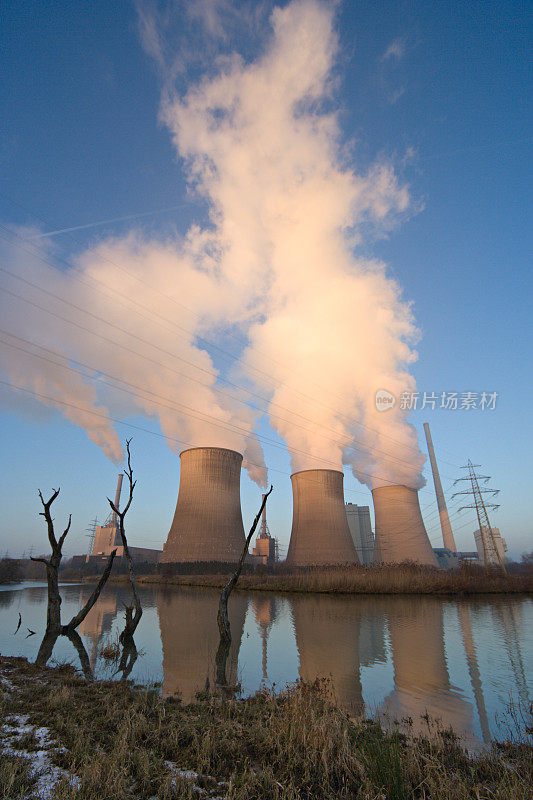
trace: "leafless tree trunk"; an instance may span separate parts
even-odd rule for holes
[[[222,686],[226,686],[226,665],[231,643],[231,632],[228,614],[228,602],[230,595],[238,580],[241,573],[251,540],[262,514],[268,498],[274,488],[271,484],[270,490],[263,497],[261,506],[254,520],[247,537],[237,568],[221,593],[217,618],[220,637],[219,644],[215,659],[216,669],[216,680],[218,685]]]
[[[46,634],[52,635],[61,633],[61,598],[58,585],[58,572],[62,557],[62,546],[71,526],[71,514],[69,517],[67,525],[58,541],[56,537],[50,510],[53,503],[60,493],[60,489],[56,489],[49,500],[45,501],[40,490],[38,492],[44,510],[39,514],[44,517],[47,524],[48,539],[53,552],[48,560],[43,557],[31,558],[31,560],[44,563],[46,568],[48,591],[47,621],[46,628]]]
[[[62,627],[62,632],[67,635],[76,629],[83,621],[96,602],[110,574],[115,556],[116,556],[116,550],[113,550],[109,557],[104,570],[97,585],[83,607],[71,620],[68,624]]]
[[[126,681],[129,676],[138,657],[138,652],[134,642],[133,637],[131,637],[130,641],[123,645],[122,652],[119,665],[115,675],[121,672],[121,681]]]
[[[108,501],[112,510],[118,516],[120,534],[124,552],[128,565],[129,576],[134,602],[133,606],[126,606],[125,626],[119,637],[120,642],[126,647],[131,648],[133,637],[142,615],[142,607],[136,590],[134,566],[126,536],[124,523],[125,517],[132,503],[134,490],[136,483],[133,479],[133,474],[131,464],[131,460],[130,445],[131,439],[126,441],[127,457],[127,467],[124,472],[129,482],[129,494],[127,502],[122,512],[116,507],[112,500],[108,498]]]
[[[81,623],[97,600],[100,593],[110,574],[116,550],[110,554],[103,574],[96,588],[82,609],[72,619],[67,625],[63,626],[61,622],[61,599],[58,582],[59,567],[62,559],[62,548],[71,525],[71,514],[66,527],[58,540],[55,534],[54,523],[51,514],[51,506],[60,494],[60,489],[56,489],[49,499],[45,501],[40,490],[39,495],[44,511],[39,514],[44,517],[47,524],[48,537],[52,552],[50,558],[38,557],[30,557],[34,561],[44,563],[46,568],[48,589],[48,598],[46,631],[36,659],[36,664],[44,666],[51,655],[57,637],[62,634],[71,637],[77,626]]]

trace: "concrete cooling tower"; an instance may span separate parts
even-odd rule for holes
[[[398,563],[408,560],[427,565],[437,566],[437,560],[430,543],[421,514],[417,491],[402,485],[395,485],[377,488],[372,491],[375,513],[375,538],[374,563]]]
[[[179,492],[174,518],[159,562],[173,563],[198,561],[235,563],[239,560],[245,541],[240,500],[240,478],[242,455],[232,450],[212,447],[187,449],[181,453],[181,471]]]
[[[345,510],[343,490],[343,472],[326,469],[314,469],[294,473],[291,477],[293,492],[293,519],[290,542],[286,563],[295,566],[359,563],[349,528]]]

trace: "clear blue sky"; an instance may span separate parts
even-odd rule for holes
[[[341,43],[336,99],[344,138],[355,143],[355,162],[364,166],[381,157],[391,160],[423,209],[370,248],[368,253],[383,259],[403,287],[423,334],[413,370],[420,391],[496,391],[499,395],[495,411],[417,411],[411,415],[424,447],[422,423],[429,420],[446,491],[468,458],[480,464],[501,491],[501,509],[491,517],[507,539],[513,557],[533,548],[531,514],[532,377],[531,162],[531,121],[526,100],[531,87],[527,50],[530,22],[523,2],[345,2],[339,5],[336,23]],[[158,121],[161,93],[160,76],[141,46],[135,4],[79,1],[11,3],[2,14],[0,197],[1,225],[39,224],[47,231],[180,206],[177,210],[81,231],[54,239],[66,258],[105,235],[123,233],[133,226],[158,235],[205,220],[205,208],[187,198],[184,173],[166,128]],[[16,555],[34,545],[36,552],[46,548],[36,489],[60,485],[63,492],[55,514],[74,513],[68,553],[85,551],[84,530],[92,517],[107,515],[105,496],[114,492],[117,469],[85,435],[56,412],[42,409],[1,387],[2,478],[0,482],[0,549]],[[153,433],[118,426],[120,436],[132,435],[138,490],[129,520],[132,543],[155,546],[163,543],[174,511],[180,469],[154,422],[138,417],[128,421]],[[270,529],[287,547],[291,523],[290,462],[284,449],[264,447],[275,491],[270,504]],[[266,33],[268,16],[259,16],[252,38],[230,17],[223,47],[253,59]],[[199,17],[184,24],[182,16],[170,26],[171,36],[187,36],[192,51],[206,46]],[[432,541],[439,544],[431,477],[420,497]],[[257,488],[243,475],[242,486],[245,524],[249,524],[260,498]],[[473,550],[471,517],[453,515],[459,546]],[[346,500],[369,505],[370,491],[346,475]],[[178,79],[181,91],[202,71],[202,58],[196,58]],[[265,4],[240,3],[250,13]],[[263,421],[260,430],[274,436]]]

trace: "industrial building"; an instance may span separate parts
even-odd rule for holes
[[[401,485],[392,485],[373,489],[372,493],[375,513],[375,530],[374,563],[400,563],[406,561],[437,567],[438,563],[427,534],[421,513],[417,490]]]
[[[479,562],[485,566],[499,566],[507,561],[506,557],[507,545],[498,528],[491,528],[492,532],[492,538],[488,529],[484,526],[474,531],[474,535],[478,556]]]
[[[240,496],[240,476],[243,457],[240,453],[229,449],[213,447],[200,447],[186,450],[180,454],[181,468],[179,491],[174,518],[160,559],[160,563],[209,562],[236,563],[240,558],[245,542]]]
[[[89,555],[84,558],[85,562],[104,561],[108,558],[112,551],[116,549],[116,559],[124,558],[124,550],[120,534],[119,521],[115,512],[111,512],[103,525],[94,527],[94,537]],[[130,546],[128,542],[129,552],[134,562],[143,563],[157,563],[161,554],[161,550]],[[119,508],[123,476],[122,472],[118,477],[114,506]]]
[[[293,518],[290,541],[286,563],[293,566],[329,565],[336,564],[354,564],[359,562],[348,524],[344,503],[343,486],[344,474],[340,471],[325,469],[303,470],[291,475],[293,494]]]
[[[371,564],[373,559],[374,541],[374,536],[372,531],[370,515],[370,510],[368,506],[360,506],[350,503],[346,503],[345,506],[348,524],[354,545],[356,551],[360,562],[365,565]]]
[[[270,535],[266,515],[266,502],[262,510],[260,534],[257,537],[251,556],[252,563],[257,563],[270,566],[274,565],[278,559],[277,548],[277,542],[275,538]],[[262,500],[266,497],[263,493]]]

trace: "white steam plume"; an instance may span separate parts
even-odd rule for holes
[[[46,242],[47,251],[28,243],[37,231],[20,229],[13,231],[12,244],[3,244],[2,265],[19,278],[3,272],[0,305],[1,327],[9,333],[0,335],[0,370],[13,386],[32,390],[40,400],[62,411],[67,418],[84,428],[88,435],[114,461],[122,459],[122,447],[110,417],[126,418],[140,414],[157,418],[172,450],[178,451],[190,446],[219,446],[238,450],[252,479],[264,487],[267,478],[262,451],[253,429],[255,418],[250,409],[219,387],[211,356],[195,342],[202,330],[204,314],[211,318],[213,307],[232,302],[224,282],[203,257],[199,266],[197,252],[205,243],[205,234],[194,228],[184,242],[147,242],[134,233],[123,239],[109,240],[73,259],[76,268],[64,271],[54,268],[52,244]],[[38,349],[27,342],[39,342]]]
[[[241,314],[233,319],[248,327],[250,345],[245,354],[243,374],[271,397],[270,422],[287,442],[295,469],[351,465],[356,476],[372,487],[397,482],[420,488],[423,461],[415,432],[398,404],[386,413],[375,410],[375,391],[385,389],[396,395],[415,388],[407,369],[416,356],[412,348],[417,332],[409,305],[402,300],[399,285],[386,274],[384,265],[353,254],[370,226],[386,231],[412,205],[407,188],[400,185],[391,167],[379,163],[360,175],[343,162],[336,114],[325,110],[326,102],[331,103],[334,64],[338,46],[332,5],[316,0],[296,0],[272,12],[273,34],[263,55],[253,63],[244,63],[237,55],[223,61],[218,73],[190,88],[185,97],[165,101],[162,115],[198,189],[211,203],[211,246],[215,241],[220,270],[241,301],[232,310]],[[222,318],[228,320],[228,309],[219,307]]]
[[[252,479],[264,485],[266,476],[261,449],[253,430],[257,416],[246,406],[220,391],[213,362],[196,337],[213,336],[222,328],[237,325],[250,341],[240,367],[232,372],[235,383],[250,382],[258,392],[270,398],[270,423],[286,440],[295,469],[351,465],[356,477],[372,486],[394,482],[420,487],[423,461],[414,430],[399,407],[380,413],[375,408],[375,391],[385,389],[396,395],[415,388],[407,369],[416,356],[411,347],[417,335],[411,311],[382,264],[356,255],[365,234],[386,231],[412,207],[408,191],[387,164],[377,164],[360,174],[343,160],[337,116],[330,110],[334,93],[334,69],[338,46],[332,5],[318,0],[295,0],[271,15],[273,31],[261,57],[248,64],[236,55],[220,61],[217,73],[197,82],[182,98],[170,95],[166,81],[162,112],[191,182],[209,202],[211,223],[205,230],[193,225],[183,239],[147,240],[139,234],[105,241],[75,259],[86,285],[69,272],[52,271],[26,255],[15,271],[51,291],[48,297],[3,275],[5,285],[32,298],[78,326],[33,307],[2,299],[0,312],[11,312],[9,331],[36,340],[73,361],[87,363],[100,373],[98,388],[78,374],[47,365],[2,345],[1,365],[15,385],[37,388],[48,378],[45,396],[98,411],[101,416],[74,420],[113,458],[120,458],[120,445],[110,417],[142,414],[157,417],[172,447],[212,445],[240,450]],[[126,383],[129,394],[108,387],[109,375]],[[55,294],[70,301],[70,308],[53,298]],[[15,249],[6,259],[13,264]]]

